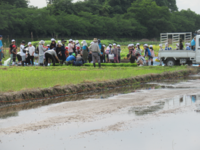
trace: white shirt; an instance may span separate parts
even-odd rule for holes
[[[23,50],[25,46],[24,45],[20,45],[20,54],[21,56],[25,56],[25,52],[24,54]]]
[[[34,46],[30,46],[32,47],[28,47],[29,52],[30,56],[34,56],[35,48]]]

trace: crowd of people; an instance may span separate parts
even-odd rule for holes
[[[96,63],[98,63],[98,66],[101,67],[101,63],[121,63],[121,46],[116,44],[109,44],[106,48],[106,46],[102,44],[100,39],[94,38],[93,42],[90,43],[89,47],[84,39],[80,44],[78,40],[74,41],[75,40],[70,39],[68,45],[66,40],[62,39],[63,40],[57,42],[53,37],[51,40],[51,44],[45,46],[45,41],[41,40],[39,43],[38,47],[34,47],[30,41],[26,46],[25,40],[20,43],[19,53],[14,39],[11,41],[11,45],[9,46],[9,50],[10,58],[9,65],[16,65],[16,57],[18,60],[18,64],[23,66],[28,65],[33,65],[37,64],[41,66],[46,66],[50,63],[53,63],[54,67],[56,63],[68,65],[81,66],[85,63],[93,63],[94,67],[96,67]],[[135,44],[137,45],[131,44],[128,45],[128,49],[127,60],[128,58],[132,64],[136,62],[139,66],[150,65],[154,64],[153,58],[155,57],[153,45],[143,44],[143,51],[140,47],[140,43]],[[190,43],[186,43],[186,50],[195,50],[195,44],[196,36],[191,43],[192,47],[190,47]],[[0,64],[3,57],[3,50],[2,37],[0,34]],[[161,50],[172,50],[168,43],[165,44],[165,49],[161,48],[164,46],[161,44],[159,45]],[[179,41],[181,42],[176,45],[176,50],[183,50],[182,40]]]

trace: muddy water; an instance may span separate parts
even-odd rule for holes
[[[200,137],[200,80],[190,80],[178,83],[168,82],[158,83],[152,83],[145,88],[139,90],[127,89],[122,92],[105,93],[98,96],[87,97],[88,99],[80,99],[74,102],[63,102],[55,104],[37,106],[32,108],[8,109],[10,111],[4,111],[4,115],[1,115],[0,122],[0,149],[5,150],[19,150],[24,149],[33,150],[78,149],[85,149],[94,150],[111,149],[120,150],[124,149],[151,150],[189,150],[199,150],[200,146],[198,140]]]

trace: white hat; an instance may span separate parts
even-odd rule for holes
[[[51,41],[55,41],[54,37],[53,39],[52,37]]]
[[[165,43],[165,46],[169,45],[167,44],[169,43]]]
[[[153,48],[153,45],[148,46],[151,48]]]
[[[113,46],[116,46],[116,43],[114,43]]]
[[[71,39],[69,39],[69,42],[74,41]]]
[[[29,42],[28,41],[28,45],[31,45],[33,43]]]
[[[176,46],[179,46],[179,43],[177,43]]]
[[[106,47],[104,44],[103,47]]]
[[[119,45],[117,45],[117,47],[122,47]]]
[[[141,43],[137,43],[136,46],[139,46],[140,44]]]
[[[75,41],[73,39],[73,43],[75,43]]]
[[[41,40],[40,42],[42,45],[45,44],[45,41]]]
[[[93,42],[90,43],[91,45],[95,43]]]
[[[148,44],[144,44],[144,46],[148,47]]]
[[[190,43],[186,43],[186,46],[190,46]]]
[[[76,43],[79,43],[78,39],[77,41],[76,39]]]
[[[49,45],[48,43],[47,47],[51,46]]]
[[[131,44],[129,44],[128,47],[131,47]]]
[[[112,44],[109,44],[109,46],[112,46]]]
[[[134,44],[131,44],[131,46],[134,46]]]
[[[158,45],[161,47],[164,45],[160,44]]]
[[[14,38],[13,40],[12,38],[12,42],[15,42]]]

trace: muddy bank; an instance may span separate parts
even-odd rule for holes
[[[114,88],[122,86],[132,85],[133,86],[137,86],[143,83],[155,81],[158,81],[166,79],[177,79],[185,77],[192,74],[196,74],[198,71],[198,69],[192,68],[186,70],[173,72],[168,72],[161,74],[152,74],[140,76],[133,77],[131,78],[114,80],[103,82],[90,83],[86,83],[75,85],[58,86],[44,89],[39,89],[23,91],[15,92],[4,93],[0,95],[0,106],[3,106],[13,104],[17,104],[25,102],[39,101],[47,99],[54,99],[58,97],[62,97],[83,93],[93,93],[97,91],[106,90],[104,89]]]

